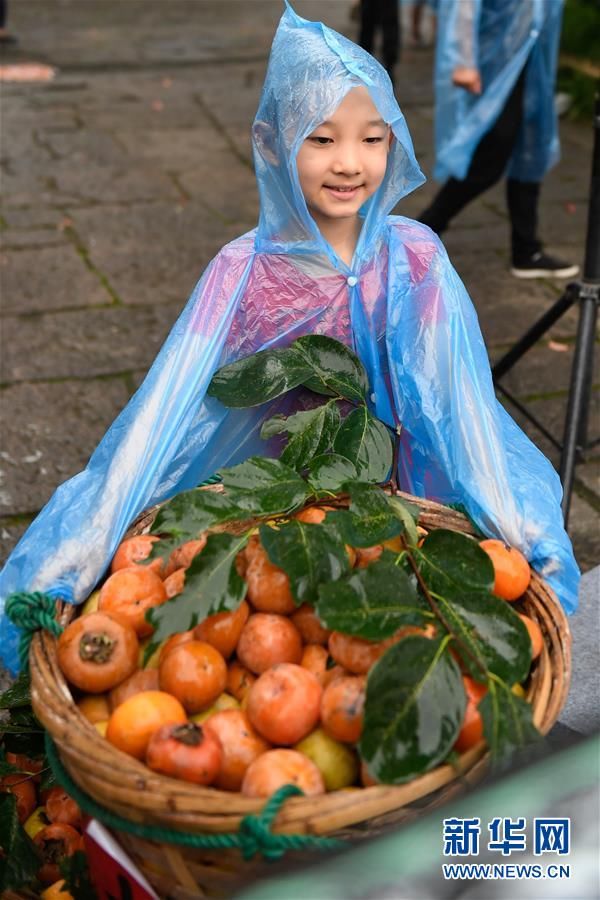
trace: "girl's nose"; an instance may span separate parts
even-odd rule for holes
[[[333,163],[332,168],[334,174],[356,175],[361,171],[362,167],[359,154],[353,148],[347,147],[343,149],[340,147],[340,152]]]

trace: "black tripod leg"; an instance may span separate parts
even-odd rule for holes
[[[578,299],[578,283],[569,284],[564,293],[552,306],[548,311],[541,316],[538,320],[508,352],[496,362],[492,369],[493,379],[495,383],[514,366],[518,361],[552,326]]]
[[[590,393],[598,302],[597,290],[592,289],[587,297],[583,286],[584,294],[580,302],[580,315],[576,343],[576,350],[571,373],[571,381],[565,423],[563,445],[560,466],[560,477],[563,487],[562,509],[566,527],[568,521],[575,468],[579,448],[583,437],[587,431],[587,421]]]

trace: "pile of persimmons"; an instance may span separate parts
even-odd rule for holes
[[[310,604],[295,605],[287,574],[271,562],[256,533],[236,558],[236,569],[248,584],[246,597],[235,611],[212,614],[189,630],[170,636],[148,658],[144,652],[153,631],[145,613],[183,591],[186,568],[207,543],[205,537],[183,543],[167,559],[148,559],[157,536],[143,535],[124,539],[114,557],[108,578],[86,603],[80,616],[65,629],[58,642],[58,662],[68,682],[77,689],[79,710],[112,745],[144,762],[153,772],[254,797],[266,797],[284,783],[296,783],[308,796],[360,784],[375,784],[356,752],[362,728],[367,674],[389,646],[409,633],[435,635],[435,626],[405,626],[389,639],[376,642],[325,629]],[[493,561],[495,576],[494,593],[510,602],[521,596],[529,583],[530,569],[523,555],[498,541],[488,539],[480,544]],[[460,753],[482,740],[482,722],[477,706],[487,688],[464,674],[467,703],[463,725],[454,748]],[[361,549],[347,548],[351,565],[361,569],[380,557],[384,545]],[[522,615],[531,638],[534,658],[541,652],[542,637],[538,624]],[[295,515],[303,522],[320,523],[327,512],[314,506]],[[393,539],[384,544],[396,550]]]

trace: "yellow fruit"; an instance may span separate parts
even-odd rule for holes
[[[65,879],[61,879],[55,882],[41,892],[40,897],[44,900],[74,900],[73,896],[65,887]]]
[[[515,683],[511,689],[512,693],[524,699],[525,699],[526,695],[525,689],[521,684]]]
[[[92,592],[92,593],[84,603],[81,610],[81,616],[98,611],[98,606],[100,593],[99,589]]]
[[[306,737],[295,745],[294,749],[308,757],[317,767],[320,771],[327,791],[339,790],[350,786],[356,782],[359,772],[359,762],[356,753],[347,745],[333,739],[322,728],[317,728]]]
[[[36,808],[26,820],[23,827],[30,838],[34,838],[37,833],[49,824],[49,821],[45,812],[45,807],[41,806]]]
[[[224,691],[216,700],[209,709],[200,712],[189,717],[191,721],[199,725],[206,720],[212,715],[217,712],[228,709],[236,709],[240,708],[240,703],[236,698]]]

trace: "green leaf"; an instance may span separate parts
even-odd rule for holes
[[[478,704],[478,709],[482,717],[484,736],[496,765],[506,765],[514,755],[540,739],[541,735],[533,723],[531,705],[524,699],[514,694],[508,685],[496,678],[489,679],[488,691]]]
[[[86,852],[78,850],[70,856],[66,856],[59,864],[60,874],[65,879],[65,884],[63,890],[67,891],[77,900],[96,900],[97,894],[91,882]]]
[[[304,357],[292,346],[288,348],[264,350],[222,367],[215,374],[206,392],[229,408],[246,408],[260,405],[273,399],[302,384],[312,373],[312,367]]]
[[[30,679],[29,672],[25,671],[20,674],[8,689],[0,695],[0,709],[9,709],[30,706],[31,702],[30,695]]]
[[[436,598],[444,616],[454,632],[471,651],[471,655],[465,652],[459,643],[454,643],[453,647],[472,676],[482,681],[482,667],[511,684],[523,681],[529,672],[532,658],[531,642],[525,625],[507,602],[487,593],[480,591],[458,594],[450,599],[440,596]],[[479,661],[478,666],[472,657]]]
[[[160,508],[152,527],[152,533],[170,535],[175,542],[171,549],[185,541],[197,538],[201,532],[214,525],[235,519],[244,518],[243,512],[237,508],[230,497],[221,492],[198,489],[194,489],[178,494]],[[160,557],[169,548],[163,547],[159,553]]]
[[[318,455],[308,464],[308,479],[313,490],[318,491],[339,492],[343,483],[357,479],[358,475],[355,465],[348,459],[336,453]]]
[[[207,616],[220,611],[231,611],[237,608],[245,596],[247,585],[236,569],[235,560],[237,555],[247,542],[247,534],[238,536],[227,533],[217,533],[208,536],[206,545],[202,552],[195,557],[186,571],[185,585],[182,592],[166,602],[149,610],[146,617],[155,629],[146,651],[146,660],[150,657],[158,645],[172,634],[193,628]]]
[[[3,747],[0,746],[0,777],[10,774],[18,773],[19,769],[11,763],[7,762],[5,754]]]
[[[460,533],[443,529],[435,529],[427,535],[418,553],[424,564],[421,566],[427,585],[442,595],[450,583],[462,591],[479,590],[491,592],[494,582],[494,572],[493,565],[488,555],[481,549],[476,541]]]
[[[386,494],[387,501],[393,512],[402,523],[407,543],[412,547],[416,547],[419,541],[419,537],[416,526],[418,521],[420,512],[419,508],[415,505],[402,500],[396,496]]]
[[[0,895],[6,890],[17,890],[28,887],[35,878],[40,865],[40,858],[31,840],[18,821],[16,797],[11,793],[0,793],[0,846],[4,852],[0,856]]]
[[[390,506],[385,492],[375,485],[359,482],[350,482],[343,485],[342,489],[348,492],[351,500],[349,510],[341,510],[329,513],[327,519],[328,524],[337,528],[344,542],[356,547],[370,547],[397,536],[403,531],[403,525]]]
[[[343,344],[325,335],[308,335],[295,340],[291,346],[312,370],[311,376],[303,380],[303,384],[309,389],[321,394],[339,396],[355,402],[364,402],[368,389],[368,380],[365,370],[357,356]]]
[[[245,512],[237,518],[246,518],[250,516],[271,515],[287,511],[300,506],[310,493],[309,486],[295,471],[278,460],[260,457],[252,457],[235,467],[219,470],[225,490],[230,502]]]
[[[444,759],[453,746],[461,726],[466,705],[466,699],[460,671],[447,649],[448,638],[431,640],[420,636],[409,636],[390,647],[373,667],[368,677],[363,732],[358,749],[373,776],[385,783],[401,783],[429,770]]]
[[[452,630],[471,651],[466,653],[457,642],[454,648],[473,677],[482,680],[482,666],[510,684],[524,680],[529,671],[531,660],[531,645],[526,628],[509,604],[493,595],[494,570],[490,559],[477,543],[464,535],[440,529],[432,532],[425,538],[422,548],[415,553],[422,576],[437,601],[444,616]]]
[[[403,625],[423,625],[426,619],[414,586],[404,571],[394,564],[395,555],[385,551],[381,558],[364,569],[355,569],[348,575],[334,582],[322,584],[319,589],[319,597],[316,608],[319,618],[328,628],[371,640],[380,640],[391,636]]]
[[[278,417],[267,421],[261,432],[261,436],[265,436],[265,426],[268,433],[275,427],[287,432],[289,436],[288,442],[280,456],[280,461],[298,471],[304,469],[315,456],[328,450],[334,439],[341,421],[337,401],[332,400],[319,407],[309,410],[299,412],[286,418]]]
[[[366,406],[360,406],[349,414],[342,423],[337,433],[333,446],[335,452],[351,460],[355,464],[361,481],[382,482],[388,475],[392,464],[393,454],[392,439],[386,426],[373,416]]]
[[[335,581],[347,573],[350,567],[347,553],[336,532],[330,530],[319,524],[309,524],[294,520],[276,529],[264,525],[260,527],[260,539],[272,563],[285,571],[290,580],[291,591],[295,601],[299,605],[304,602],[316,603],[319,586],[328,581]]]

